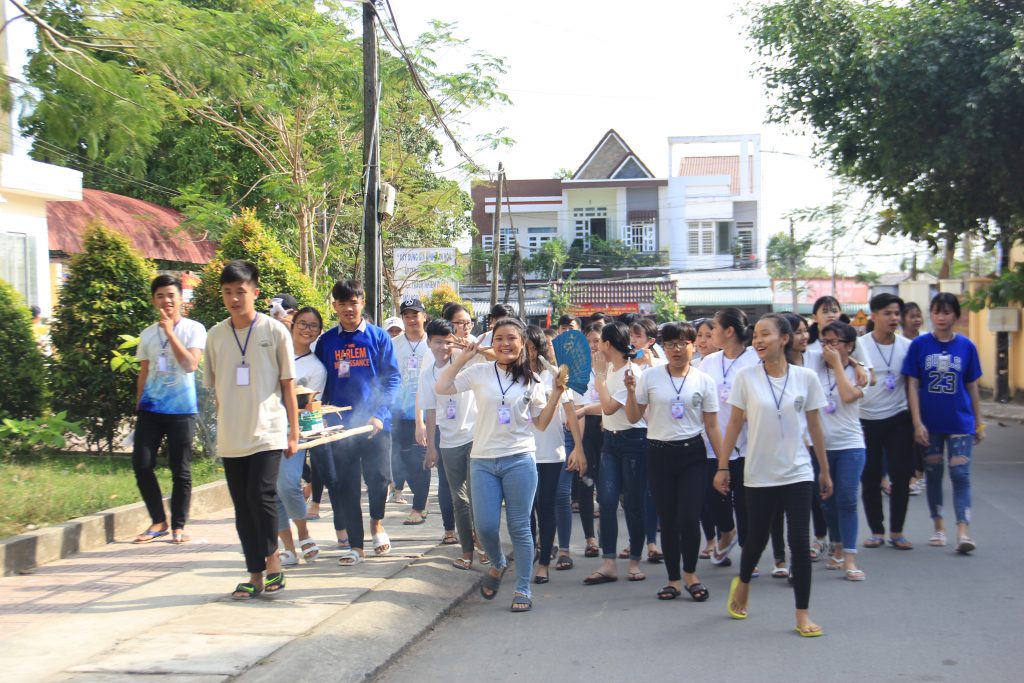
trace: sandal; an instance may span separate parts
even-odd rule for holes
[[[279,558],[282,566],[288,567],[289,566],[294,566],[298,565],[298,558],[294,552],[287,550],[281,550],[279,553]]]
[[[513,594],[513,598],[510,610],[515,613],[531,611],[532,607],[532,602],[531,598],[521,593],[517,592]]]
[[[444,535],[441,541],[442,544],[447,545],[453,545],[458,543],[458,540],[454,531],[445,531]]]
[[[481,582],[479,590],[482,597],[487,600],[493,600],[499,589],[504,575],[507,568],[507,564],[506,567],[502,568],[497,578],[489,572],[485,574]],[[490,591],[489,595],[486,591]]]
[[[541,585],[549,583],[550,577],[546,575],[538,575],[540,574],[534,576],[533,582],[536,584]]]
[[[159,538],[168,535],[168,530],[151,530],[151,529],[143,532],[136,536],[132,543],[137,544],[147,544],[152,542]]]
[[[734,619],[741,620],[747,619],[748,615],[746,611],[740,611],[734,608],[734,598],[736,590],[740,582],[740,578],[737,576],[731,580],[727,603],[727,611],[730,617]]]
[[[699,555],[699,559],[710,559],[712,550],[714,545],[709,545],[700,551]]]
[[[685,587],[687,591],[695,602],[703,602],[708,600],[709,596],[709,592],[707,588],[704,584],[698,582],[693,584],[687,585]]]
[[[844,565],[843,557],[837,558],[830,555],[826,563],[826,569],[831,570],[838,570],[843,569]]]
[[[409,514],[405,520],[403,521],[403,525],[420,525],[426,522],[426,515],[418,511],[414,510],[409,513]]]
[[[618,554],[618,559],[629,559],[630,557],[630,549],[631,548],[627,547]]]
[[[628,572],[627,580],[631,582],[637,582],[646,580],[646,575],[638,570],[634,572]]]
[[[597,558],[600,554],[600,550],[598,546],[594,545],[587,545],[585,549],[584,556],[588,558]]]
[[[790,572],[788,568],[784,565],[776,565],[771,574],[772,578],[781,578],[785,579],[790,577]]]
[[[555,565],[555,570],[569,570],[574,567],[574,563],[572,559],[569,555],[560,555]]]
[[[320,549],[316,542],[310,538],[307,538],[299,541],[301,551],[302,549],[303,559],[307,562],[311,562],[320,554]]]
[[[277,593],[281,591],[285,588],[285,576],[283,572],[268,573],[264,583],[264,590],[268,595]]]
[[[340,566],[348,567],[357,565],[364,560],[361,554],[353,549],[349,549],[340,556],[338,562]]]
[[[976,546],[975,542],[968,536],[965,535],[960,537],[956,548],[956,552],[966,555],[975,550]]]
[[[470,570],[472,567],[472,559],[467,560],[465,557],[460,557],[455,559],[452,563],[453,566],[459,569],[464,570]]]
[[[607,583],[617,582],[619,577],[606,575],[599,571],[596,571],[583,580],[584,585],[597,585]]]
[[[190,535],[186,534],[183,529],[177,529],[172,532],[172,538],[170,542],[173,544],[183,544],[189,542],[191,539]]]
[[[866,580],[866,575],[862,570],[858,569],[846,569],[845,572],[847,580],[857,582]]]
[[[824,541],[816,539],[811,546],[810,551],[810,557],[812,562],[818,562],[825,553],[826,549],[826,545]]]
[[[246,582],[244,583],[239,583],[230,595],[233,600],[240,601],[250,600],[254,598],[263,591],[263,587],[258,587],[251,583]]]
[[[795,627],[795,631],[802,637],[808,638],[813,637],[818,637],[823,635],[823,631],[820,626],[818,627],[813,627],[808,630],[804,627]]]
[[[930,546],[940,547],[946,545],[947,539],[946,535],[944,531],[935,531],[930,537],[928,542]]]
[[[913,544],[904,536],[897,537],[888,539],[888,544],[899,550],[913,550]]]
[[[380,533],[372,534],[372,541],[374,545],[374,550],[376,554],[382,556],[388,554],[391,550],[391,542],[389,536],[385,531],[381,531]]]
[[[660,551],[656,550],[652,551],[648,550],[647,560],[648,562],[654,564],[662,563],[664,559],[664,554]]]
[[[657,598],[660,600],[673,600],[681,595],[681,590],[669,585],[662,588],[657,594]]]

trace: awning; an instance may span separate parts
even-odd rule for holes
[[[736,306],[759,306],[771,304],[773,293],[771,287],[738,288],[737,287],[721,288],[681,289],[678,293],[678,301],[683,306],[699,306],[706,307],[717,306],[721,307]]]

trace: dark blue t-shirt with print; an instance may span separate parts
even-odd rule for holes
[[[912,341],[903,365],[902,374],[918,379],[921,420],[929,432],[939,434],[974,434],[976,428],[973,408],[967,386],[982,376],[979,358],[975,344],[962,335],[956,335],[950,340],[943,343],[927,332]]]

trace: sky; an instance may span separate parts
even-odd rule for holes
[[[768,103],[744,34],[743,2],[732,0],[655,0],[637,5],[603,0],[522,0],[508,4],[461,0],[390,0],[403,39],[408,44],[435,19],[458,24],[455,33],[470,44],[437,56],[441,68],[454,70],[465,64],[477,49],[505,58],[509,72],[500,79],[502,90],[512,98],[513,106],[473,112],[462,119],[461,135],[471,141],[478,135],[503,128],[517,143],[510,149],[473,151],[478,147],[465,145],[479,162],[493,170],[501,160],[510,179],[553,177],[558,168],[576,169],[608,129],[614,128],[658,177],[667,177],[669,136],[761,133],[764,237],[789,228],[785,215],[794,210],[828,204],[837,186],[827,171],[811,158],[814,138],[805,131],[765,124]],[[892,272],[913,248],[907,241],[888,238],[873,248],[854,236],[841,243],[840,270]],[[822,226],[799,225],[798,236],[807,235]],[[814,258],[811,264],[828,266],[826,259]],[[445,162],[456,163],[455,152],[449,152]],[[820,245],[810,253],[825,256]]]

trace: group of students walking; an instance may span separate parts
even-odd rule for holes
[[[531,610],[531,586],[550,582],[550,569],[573,569],[570,545],[575,508],[585,536],[585,556],[603,558],[583,583],[595,586],[619,580],[617,560],[625,558],[628,581],[646,580],[640,560],[664,561],[668,580],[655,597],[707,602],[711,594],[696,572],[701,558],[724,567],[739,544],[739,575],[732,580],[726,606],[730,617],[746,619],[750,584],[769,540],[773,546],[773,576],[789,578],[795,590],[796,632],[809,638],[823,633],[808,615],[812,562],[821,559],[852,582],[866,580],[858,559],[858,500],[862,497],[870,532],[863,547],[913,548],[903,531],[913,476],[924,477],[934,529],[929,545],[946,545],[941,478],[948,457],[957,527],[956,549],[965,555],[976,548],[969,535],[971,446],[983,438],[977,381],[981,374],[976,348],[952,329],[961,312],[957,297],[941,293],[930,303],[931,333],[919,334],[921,311],[890,294],[871,299],[871,331],[859,338],[831,296],[814,303],[812,324],[792,313],[771,313],[750,325],[742,311],[728,308],[705,320],[657,325],[636,315],[617,321],[598,313],[582,327],[592,353],[592,373],[585,393],[573,392],[554,360],[551,335],[580,324],[566,319],[557,331],[525,325],[501,310],[492,311],[489,331],[478,341],[469,310],[451,303],[439,319],[429,321],[418,299],[401,302],[401,332],[393,336],[364,320],[361,283],[340,280],[331,291],[338,324],[329,329],[313,307],[290,312],[285,325],[255,311],[259,275],[252,263],[229,262],[220,278],[228,318],[209,330],[180,316],[180,283],[157,279],[152,290],[162,320],[142,334],[136,472],[154,524],[136,540],[144,543],[169,533],[151,466],[162,435],[167,434],[175,476],[171,526],[176,542],[185,542],[189,416],[194,420],[194,392],[170,414],[155,397],[169,386],[185,387],[206,350],[203,383],[217,392],[217,444],[236,511],[236,523],[250,575],[231,595],[241,601],[285,588],[283,565],[313,559],[321,550],[309,536],[302,483],[305,455],[298,453],[296,384],[321,393],[325,404],[352,407],[343,420],[348,426],[371,425],[371,432],[311,449],[312,474],[330,493],[342,565],[356,565],[367,555],[359,483],[367,485],[372,553],[391,551],[383,520],[389,485],[408,483],[414,498],[406,524],[423,523],[432,468],[437,467],[446,543],[462,544],[455,566],[468,571],[477,559],[487,569],[480,590],[485,599],[495,598],[510,565],[515,574],[511,611]],[[506,556],[498,534],[503,505],[513,553]],[[629,546],[620,552],[617,510],[622,503]],[[883,478],[889,482],[888,537],[882,502]],[[177,287],[178,302],[166,303],[166,292]],[[300,535],[296,546],[289,519]]]

